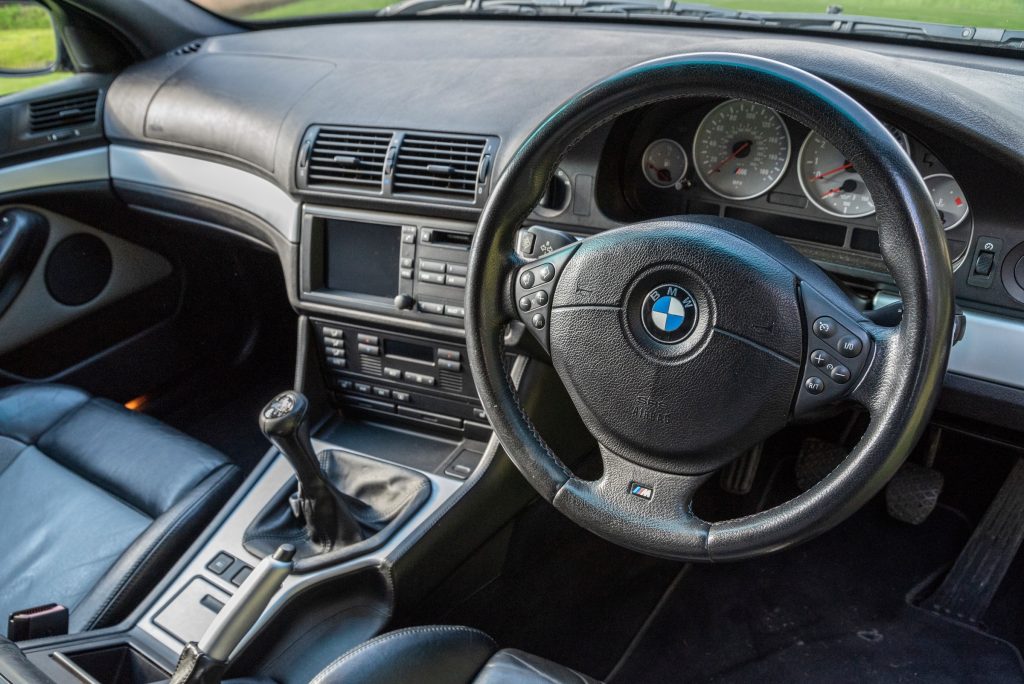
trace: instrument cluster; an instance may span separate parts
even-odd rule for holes
[[[761,104],[734,99],[680,112],[665,108],[653,112],[633,128],[632,163],[640,167],[634,177],[642,178],[648,190],[634,189],[631,202],[650,205],[640,212],[679,211],[681,204],[691,204],[690,213],[707,213],[701,210],[717,204],[729,215],[729,207],[749,207],[779,213],[805,216],[812,221],[877,227],[874,217],[876,209],[870,192],[854,165],[825,137]],[[961,261],[970,242],[972,227],[969,202],[960,184],[925,146],[894,125],[886,126],[914,162],[924,179],[946,231],[955,265]]]

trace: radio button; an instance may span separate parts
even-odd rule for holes
[[[399,415],[447,427],[462,428],[462,421],[454,417],[412,409],[399,405],[398,410]]]
[[[437,358],[440,359],[455,361],[461,361],[461,352],[454,350],[439,348],[437,351]]]
[[[401,268],[413,268],[414,264],[414,259],[411,257],[403,257],[401,260]]]
[[[344,331],[333,327],[324,326],[322,329],[322,333],[325,338],[331,338],[340,339],[344,338]]]
[[[372,389],[371,385],[364,383],[355,383],[355,390],[360,393],[365,394],[372,394]]]
[[[400,380],[402,377],[402,372],[400,369],[388,367],[385,367],[383,371],[385,377],[392,379]]]
[[[375,335],[365,334],[361,333],[357,335],[357,342],[361,344],[372,345],[376,346],[379,345],[379,337]]]
[[[461,306],[445,305],[445,315],[450,317],[463,318],[465,317],[465,308]]]
[[[411,397],[408,392],[396,390],[392,390],[391,395],[392,399],[399,402],[406,403],[411,402]]]
[[[420,301],[418,303],[418,307],[421,312],[439,315],[444,315],[444,305],[440,303]]]
[[[409,268],[404,268],[400,270],[400,275],[402,279],[410,280],[414,278],[414,273],[413,269]]]
[[[406,371],[403,375],[406,382],[426,386],[433,386],[435,383],[435,378],[432,376]]]
[[[460,362],[443,359],[439,359],[437,362],[438,367],[444,370],[455,372],[461,372],[462,368]]]
[[[440,273],[427,272],[421,270],[418,279],[422,282],[445,285],[445,278],[444,274]]]
[[[358,350],[360,354],[374,356],[380,356],[380,350],[379,346],[368,344],[358,344]]]
[[[460,276],[448,275],[445,281],[448,286],[463,288],[466,286],[466,277]]]
[[[334,369],[343,370],[347,368],[347,360],[343,358],[336,358],[330,357],[326,359],[328,365]]]
[[[447,272],[452,275],[460,276],[464,276],[468,275],[468,269],[467,265],[463,264],[459,264],[449,263],[448,265]]]
[[[323,337],[323,340],[325,347],[340,349],[344,349],[344,340],[340,338]]]
[[[374,387],[373,392],[375,396],[386,399],[391,398],[391,390],[387,388],[379,387]]]
[[[420,267],[421,271],[426,271],[438,273],[446,273],[446,263],[424,259],[420,259]]]
[[[327,357],[332,358],[344,358],[346,355],[345,349],[343,348],[328,348],[325,350]]]

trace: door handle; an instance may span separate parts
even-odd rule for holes
[[[16,208],[0,214],[0,317],[4,313],[24,286],[39,260],[48,240],[50,229],[48,221],[43,215],[29,210]]]

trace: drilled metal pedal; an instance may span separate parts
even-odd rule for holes
[[[889,516],[915,526],[925,521],[935,508],[945,480],[941,473],[931,468],[918,464],[909,462],[904,464],[887,485],[885,493],[886,504]]]
[[[796,481],[798,486],[802,491],[806,491],[837,467],[847,457],[847,452],[841,445],[816,438],[811,437],[804,439],[797,457],[795,468]]]

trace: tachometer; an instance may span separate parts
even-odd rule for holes
[[[781,179],[792,153],[789,133],[780,115],[766,106],[743,100],[730,100],[716,106],[702,120],[695,135],[693,150],[694,165],[698,175],[708,188],[720,196],[737,200],[751,199],[767,192]]]
[[[876,212],[873,200],[862,178],[847,158],[831,143],[819,134],[811,131],[801,146],[797,164],[801,185],[808,199],[821,210],[831,215],[847,218],[858,218],[868,216]],[[891,126],[887,126],[902,147],[909,152],[909,143],[905,134]]]
[[[924,178],[927,187],[932,196],[934,204],[939,213],[944,229],[948,231],[958,227],[968,215],[969,208],[962,190],[957,182],[951,175],[942,173],[930,175]]]
[[[683,178],[688,168],[688,158],[683,148],[676,141],[669,139],[659,139],[651,143],[645,150],[642,158],[643,172],[647,180],[656,187],[665,188],[673,186]]]

